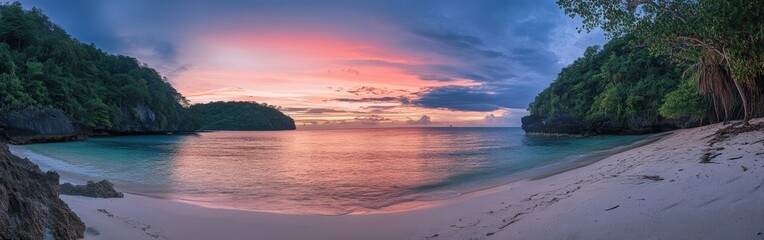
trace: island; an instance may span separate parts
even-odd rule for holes
[[[204,104],[195,104],[190,107],[191,111],[202,119],[202,123],[201,130],[236,130],[240,131],[263,130],[292,130],[296,129],[294,120],[277,109],[277,107],[266,104],[262,104],[254,102],[237,102],[233,101],[227,102],[218,101]]]

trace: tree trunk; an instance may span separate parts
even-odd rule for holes
[[[741,99],[742,105],[743,105],[744,117],[743,122],[744,126],[748,126],[749,124],[749,120],[751,115],[750,110],[748,105],[749,103],[746,93],[742,86],[740,82],[734,79],[731,81],[733,81]]]

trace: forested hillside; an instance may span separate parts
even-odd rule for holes
[[[632,47],[643,46],[653,56],[663,56],[662,62],[629,62],[634,65],[613,72],[613,61],[597,59],[590,49],[586,56],[564,70],[548,90],[541,94],[530,107],[531,115],[523,120],[523,125],[527,132],[546,133],[588,133],[611,132],[618,123],[628,122],[628,127],[621,127],[622,132],[633,132],[638,124],[634,119],[651,120],[658,112],[661,116],[673,119],[696,121],[700,123],[719,122],[741,119],[744,125],[748,125],[751,118],[764,115],[764,8],[761,1],[683,1],[673,0],[661,1],[557,0],[558,5],[571,17],[582,19],[582,25],[579,30],[591,31],[596,29],[605,31],[606,35],[614,39],[608,45],[615,46],[625,38],[634,38]],[[661,121],[653,125],[653,131],[679,124]],[[624,77],[619,73],[637,73],[629,76],[640,81],[621,82]],[[581,86],[592,84],[587,96],[578,93]],[[611,57],[607,45],[599,57]],[[642,55],[643,50],[634,50],[637,55]],[[569,88],[568,93],[561,92],[563,88]],[[667,72],[656,75],[649,72]],[[680,63],[677,69],[672,63]],[[595,62],[587,67],[589,61]],[[579,74],[571,78],[570,74]]]
[[[72,38],[61,28],[52,22],[37,8],[26,12],[18,2],[0,6],[0,105],[5,109],[42,108],[49,107],[62,110],[79,123],[94,129],[136,131],[144,129],[134,124],[156,124],[156,127],[145,130],[194,130],[198,127],[198,123],[182,105],[186,102],[185,98],[153,69],[141,64],[135,58],[107,54],[94,46],[82,43]],[[130,121],[143,118],[148,121]]]
[[[293,120],[278,110],[273,106],[251,102],[212,102],[205,104],[196,104],[191,107],[192,112],[202,117],[203,121],[202,130],[294,130],[296,127]]]
[[[0,111],[0,134],[17,143],[81,139],[92,134],[135,134],[194,131],[202,127],[202,118],[189,110],[190,104],[172,85],[155,70],[131,57],[105,53],[92,44],[84,44],[71,37],[60,27],[52,22],[38,9],[24,10],[19,2],[0,5]],[[274,117],[273,109],[248,112],[228,111],[232,114],[247,113],[247,118],[226,115],[214,126],[243,126],[254,128],[281,127],[277,121],[270,122]],[[262,116],[252,115],[255,112],[266,114]]]
[[[633,35],[655,55],[667,56],[675,61],[687,63],[685,76],[710,104],[705,116],[708,120],[725,122],[741,118],[744,125],[749,125],[750,118],[764,115],[764,45],[764,6],[762,1],[735,0],[729,1],[686,1],[682,0],[648,1],[574,0],[557,0],[558,5],[571,17],[579,17],[583,23],[580,30],[602,29],[610,36]],[[667,114],[675,110],[685,110],[683,105],[668,105],[660,111]],[[671,95],[668,99],[682,99],[677,95]]]
[[[532,116],[524,118],[524,126],[528,132],[549,132],[575,134],[614,133],[634,133],[653,132],[699,122],[706,114],[707,103],[692,87],[691,82],[681,80],[684,66],[673,63],[667,58],[651,56],[646,47],[635,44],[633,36],[626,36],[613,39],[603,47],[596,46],[588,47],[583,56],[570,65],[562,69],[557,78],[547,89],[540,93],[529,107]],[[665,120],[666,116],[680,121]],[[544,121],[557,124],[540,124]],[[687,104],[687,99],[692,99],[691,104]]]

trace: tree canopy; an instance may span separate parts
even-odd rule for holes
[[[572,17],[580,17],[583,21],[583,26],[579,29],[588,31],[598,28],[605,30],[611,38],[632,33],[656,55],[670,56],[675,61],[688,63],[689,79],[696,82],[695,86],[710,99],[716,117],[725,120],[737,117],[734,110],[741,107],[745,124],[754,115],[762,114],[762,102],[761,93],[764,86],[764,0],[732,0],[726,1],[698,0],[556,0],[562,9]]]
[[[196,104],[191,106],[191,110],[196,114],[202,117],[203,123],[202,130],[294,130],[296,127],[293,119],[280,112],[275,106],[253,102],[213,102],[205,104]]]
[[[38,9],[24,10],[19,2],[0,5],[0,106],[5,108],[22,106],[31,107],[49,107],[61,109],[80,123],[96,129],[108,129],[120,125],[126,114],[134,114],[134,107],[143,106],[154,111],[163,128],[170,124],[186,129],[197,129],[199,122],[182,106],[187,103],[186,99],[171,86],[169,82],[154,70],[130,57],[107,54],[91,44],[84,44],[71,37],[61,28],[52,22]]]
[[[634,46],[634,37],[628,35],[613,39],[603,47],[595,46],[589,47],[581,58],[577,59],[574,63],[562,69],[557,78],[549,87],[539,94],[529,108],[532,116],[553,116],[560,115],[572,117],[588,126],[594,126],[605,121],[614,126],[625,126],[632,122],[658,122],[664,117],[683,119],[693,118],[697,120],[705,116],[708,103],[696,92],[677,87],[690,84],[681,82],[682,66],[673,63],[664,57],[650,55],[646,47]],[[691,106],[681,105],[688,108],[684,111],[673,111],[681,102],[688,99],[699,100]]]

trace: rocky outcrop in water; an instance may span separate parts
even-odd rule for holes
[[[4,137],[14,144],[23,144],[39,142],[67,141],[74,140],[81,140],[86,138],[88,131],[82,126],[78,124],[62,110],[50,108],[16,107],[1,109],[4,114],[0,114],[0,137]]]
[[[121,198],[125,196],[122,193],[115,190],[112,183],[107,180],[103,180],[98,182],[88,181],[86,185],[74,185],[70,183],[65,183],[60,185],[60,193],[66,195],[74,195],[91,197],[102,198]]]
[[[530,136],[557,137],[579,136],[588,134],[587,128],[579,121],[573,117],[565,116],[544,117],[534,116],[526,116],[521,119],[522,123],[522,127],[526,134]]]
[[[551,137],[560,137],[585,136],[603,134],[640,134],[660,132],[665,131],[682,128],[694,127],[699,125],[699,122],[686,120],[672,120],[661,118],[633,118],[624,122],[614,121],[599,121],[591,122],[583,121],[567,115],[559,115],[547,117],[530,115],[522,118],[522,127],[528,136]]]
[[[29,160],[19,158],[11,154],[4,143],[0,143],[0,239],[78,239],[84,237],[85,225],[58,196],[58,188],[59,174],[51,171],[44,173],[34,164]]]

